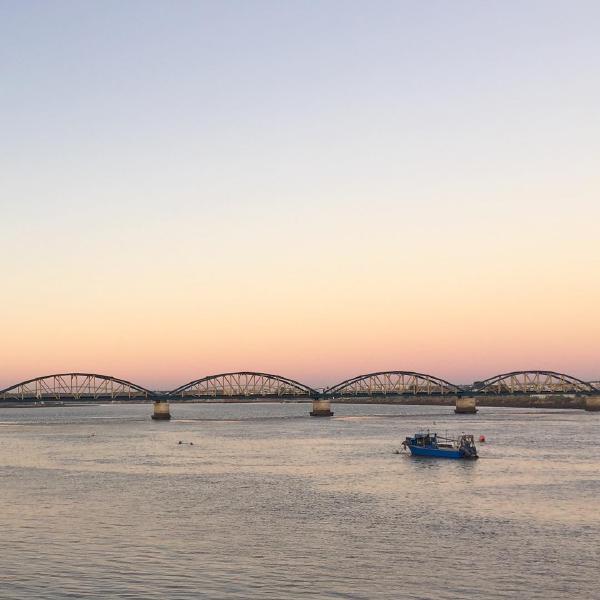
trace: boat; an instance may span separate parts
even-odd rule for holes
[[[436,433],[426,432],[415,433],[413,437],[407,437],[402,444],[404,449],[409,449],[412,455],[456,459],[477,459],[478,457],[473,435],[466,434],[462,434],[455,439],[440,436]]]

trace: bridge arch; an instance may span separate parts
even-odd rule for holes
[[[170,396],[201,398],[209,399],[214,398],[295,398],[304,397],[309,398],[319,396],[318,392],[312,388],[297,381],[277,375],[250,371],[240,371],[211,375],[187,383],[169,392]]]
[[[589,393],[598,391],[592,384],[567,374],[552,371],[538,370],[530,371],[516,371],[497,375],[473,384],[474,391],[481,394],[546,394]]]
[[[357,376],[339,383],[325,390],[326,395],[331,396],[335,395],[352,396],[382,396],[392,395],[401,396],[438,395],[453,395],[461,392],[459,387],[443,379],[427,374],[409,371],[381,371]]]
[[[68,400],[91,399],[95,400],[104,399],[138,399],[152,397],[152,392],[136,384],[129,381],[105,375],[85,373],[62,373],[42,376],[18,383],[0,391],[0,399],[7,400]]]

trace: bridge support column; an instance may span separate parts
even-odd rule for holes
[[[158,420],[170,420],[171,417],[169,407],[169,403],[166,401],[154,401],[154,411],[151,419]]]
[[[465,397],[457,396],[455,404],[455,414],[473,414],[477,412],[476,403],[475,397]]]
[[[313,399],[312,410],[310,413],[310,416],[317,417],[326,417],[333,416],[334,413],[331,411],[330,404],[330,400],[326,399]]]
[[[600,411],[600,396],[587,396],[585,399],[585,411]]]

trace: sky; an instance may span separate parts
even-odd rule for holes
[[[376,370],[413,370],[464,384],[510,370],[549,369],[600,380],[600,2],[576,0],[475,1],[223,0],[209,2],[0,0],[0,341],[0,387],[49,373],[80,371],[115,375],[155,389],[168,389],[201,376],[228,371],[253,370],[281,374],[317,387]]]

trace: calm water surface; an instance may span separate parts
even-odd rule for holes
[[[335,405],[334,419],[310,419],[307,404],[258,404],[250,405],[172,405],[172,422],[152,422],[149,404],[0,410],[0,598],[270,599],[325,598],[380,599],[417,598],[600,598],[600,440],[600,415],[574,411],[542,411],[484,408],[475,416],[455,416],[449,407]],[[473,462],[415,459],[394,453],[404,436],[422,427],[457,433],[463,430],[487,436],[488,443],[480,446],[481,460]]]

